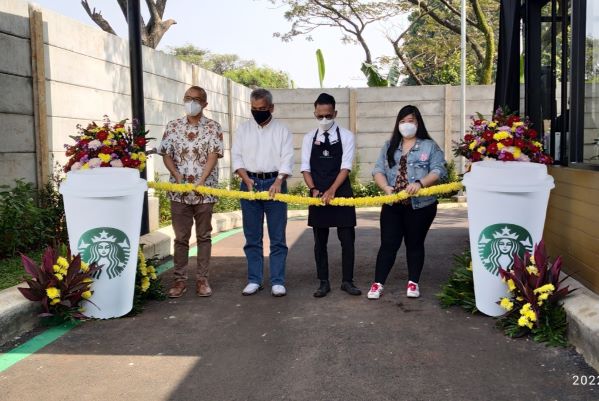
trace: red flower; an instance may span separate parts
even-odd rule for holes
[[[519,138],[515,138],[517,139],[514,139],[514,146],[518,147],[522,149],[524,149],[525,145],[525,141]]]
[[[513,142],[513,138],[506,138],[502,140],[501,143],[505,145],[506,146],[512,146]]]
[[[503,154],[503,158],[501,158],[505,161],[513,161],[514,159],[514,157],[512,153],[508,152],[504,152]]]
[[[135,140],[135,144],[140,147],[146,146],[145,145],[146,143],[146,139],[143,137],[137,137]]]
[[[513,115],[508,118],[506,126],[507,125],[511,127],[512,126],[514,122],[518,122],[520,121],[520,117],[516,115]]]
[[[464,141],[469,142],[471,142],[474,138],[474,136],[470,134],[466,134],[464,137]]]
[[[132,161],[128,155],[126,155],[122,157],[121,160],[124,166],[129,166],[131,161]]]
[[[482,158],[482,154],[476,151],[471,154],[471,158],[473,162],[480,161]]]
[[[96,138],[101,141],[103,142],[104,140],[108,139],[108,135],[105,131],[101,131],[97,133]]]
[[[486,149],[487,149],[487,153],[493,155],[497,154],[498,150],[497,144],[498,143],[494,142],[490,144],[489,144]]]
[[[489,130],[486,130],[483,134],[483,139],[486,141],[491,141],[493,140],[494,132]]]
[[[104,162],[102,162],[101,165],[101,167],[110,167],[110,163]]]
[[[528,133],[527,133],[529,138],[534,139],[538,138],[538,134],[536,130],[532,129],[529,129]]]
[[[112,147],[106,146],[104,146],[100,149],[100,153],[111,154],[113,151]]]

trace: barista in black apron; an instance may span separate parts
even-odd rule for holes
[[[320,280],[320,286],[314,294],[315,297],[323,297],[330,291],[327,246],[330,227],[337,227],[337,234],[342,246],[342,284],[341,289],[352,295],[360,295],[361,291],[353,285],[355,227],[356,223],[356,213],[354,207],[325,205],[327,206],[309,206],[308,226],[313,227],[315,244],[314,248],[318,279]],[[310,162],[310,171],[304,171],[304,177],[310,189],[310,196],[322,196],[325,192],[333,187],[338,186],[334,193],[334,197],[352,197],[353,194],[349,178],[349,169],[342,172],[341,168],[343,152],[343,144],[339,126],[332,125],[329,129],[334,129],[337,138],[332,144],[329,131],[324,132],[324,141],[318,141],[318,128],[314,133],[311,143]],[[346,176],[340,184],[336,182],[344,176]]]

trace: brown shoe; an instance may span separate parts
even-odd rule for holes
[[[181,281],[176,281],[171,287],[168,292],[169,299],[170,298],[178,298],[182,296],[186,291],[186,286],[185,282]]]
[[[208,278],[200,278],[202,279],[198,279],[196,286],[196,292],[198,296],[203,297],[207,297],[212,295],[212,291],[207,279]]]

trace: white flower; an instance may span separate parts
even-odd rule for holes
[[[102,162],[100,158],[93,158],[88,161],[89,168],[96,168],[101,166]]]
[[[123,167],[122,161],[119,159],[115,160],[110,161],[110,165],[113,167]]]
[[[101,148],[102,144],[99,140],[95,139],[88,143],[88,148],[96,150],[95,149]]]
[[[77,170],[81,169],[82,165],[83,164],[79,162],[75,162],[71,167],[71,170]]]

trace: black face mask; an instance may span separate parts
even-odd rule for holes
[[[257,110],[251,110],[251,112],[255,120],[258,124],[261,124],[267,121],[271,116],[271,112],[267,110],[263,111]]]

